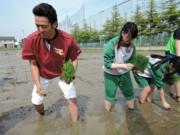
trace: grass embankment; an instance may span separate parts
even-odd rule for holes
[[[136,49],[140,51],[142,50],[147,51],[164,51],[165,50],[165,46],[136,46]],[[81,49],[86,50],[86,49],[89,50],[101,50],[104,48],[102,47],[81,47]]]
[[[14,48],[0,48],[0,51],[15,51],[20,50],[22,49]]]

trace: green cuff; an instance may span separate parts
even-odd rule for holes
[[[115,101],[117,99],[115,98],[110,98],[105,96],[105,99],[109,101]]]

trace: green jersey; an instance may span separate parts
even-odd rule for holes
[[[173,34],[172,34],[168,42],[165,50],[169,52],[171,54],[176,55],[176,49],[175,44],[175,40],[173,36]]]
[[[175,55],[176,55],[176,44],[175,46],[176,42],[175,44],[176,41],[174,40],[180,40],[180,28],[177,28],[171,36],[169,40],[165,50],[169,52],[170,54]]]

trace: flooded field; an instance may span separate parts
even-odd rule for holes
[[[103,62],[103,57],[102,50],[96,50],[84,50],[80,56],[79,61],[79,65],[76,77],[75,84],[77,89],[80,114],[79,120],[77,124],[72,124],[71,121],[67,103],[58,87],[56,83],[53,83],[50,87],[49,91],[45,100],[45,116],[40,116],[34,109],[30,101],[33,82],[29,70],[28,62],[21,59],[21,51],[1,51],[0,54],[0,135],[180,135],[180,103],[177,103],[166,94],[167,101],[172,105],[171,110],[163,110],[156,90],[152,104],[148,103],[141,105],[136,102],[134,111],[128,111],[126,107],[124,98],[119,90],[117,94],[117,100],[114,105],[113,111],[109,113],[104,110],[103,106],[104,90],[102,66]],[[134,81],[134,88],[137,98],[139,91],[139,89]],[[157,52],[145,51],[141,51],[145,54],[155,53],[162,54],[161,50]],[[168,93],[170,87],[166,87],[166,92]]]

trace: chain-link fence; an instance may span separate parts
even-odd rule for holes
[[[77,25],[80,27],[78,28],[83,28],[85,24],[89,26],[91,29],[95,29],[99,31],[102,31],[104,23],[109,19],[111,19],[113,10],[113,6],[115,5],[117,6],[117,10],[119,14],[123,19],[123,23],[127,21],[131,21],[133,20],[132,17],[135,12],[136,8],[139,7],[141,12],[146,12],[146,11],[148,7],[148,0],[123,0],[125,1],[121,1],[118,3],[112,3],[112,4],[109,8],[102,10],[95,14],[88,17],[86,15],[86,5],[82,5],[82,6],[76,13],[69,17],[67,15],[66,19],[59,24],[60,28],[61,29],[67,32],[71,33],[75,26]],[[170,33],[167,33],[162,31],[162,32],[154,35],[148,36],[144,36],[142,35],[135,39],[134,43],[138,46],[145,46],[154,45],[152,46],[166,45],[167,42],[169,37],[170,37]],[[103,45],[107,40],[104,39],[104,36],[102,32],[99,35],[99,41],[92,42],[94,41],[88,42],[80,42],[80,45],[83,46],[103,46]],[[160,13],[162,12],[162,3],[166,1],[160,0],[154,0],[156,6],[156,10]],[[141,30],[139,30],[139,33],[141,33]]]
[[[100,30],[101,30],[103,25],[108,18],[109,20],[112,14],[113,10],[112,6],[113,7],[116,4],[119,12],[122,17],[126,18],[126,20],[130,20],[130,16],[133,12],[133,9],[134,11],[136,5],[140,3],[142,8],[144,8],[144,3],[145,0],[125,0],[119,3],[113,3],[112,4],[109,8],[102,10],[95,14],[88,17],[86,17],[86,5],[82,5],[82,7],[75,13],[71,16],[69,17],[67,16],[59,25],[61,29],[65,31],[70,33],[73,28],[75,24],[78,24],[78,26],[83,27],[85,23],[92,28],[94,28]]]
[[[155,34],[157,35],[147,36],[139,36],[138,38],[134,39],[133,43],[137,46],[148,46],[146,47],[151,46],[165,46],[167,43],[170,37],[170,35],[168,33],[164,32],[163,33]],[[84,42],[78,43],[81,45],[79,46],[86,47],[103,47],[103,45],[108,41],[106,40],[101,40],[98,42],[86,42],[82,43]]]

